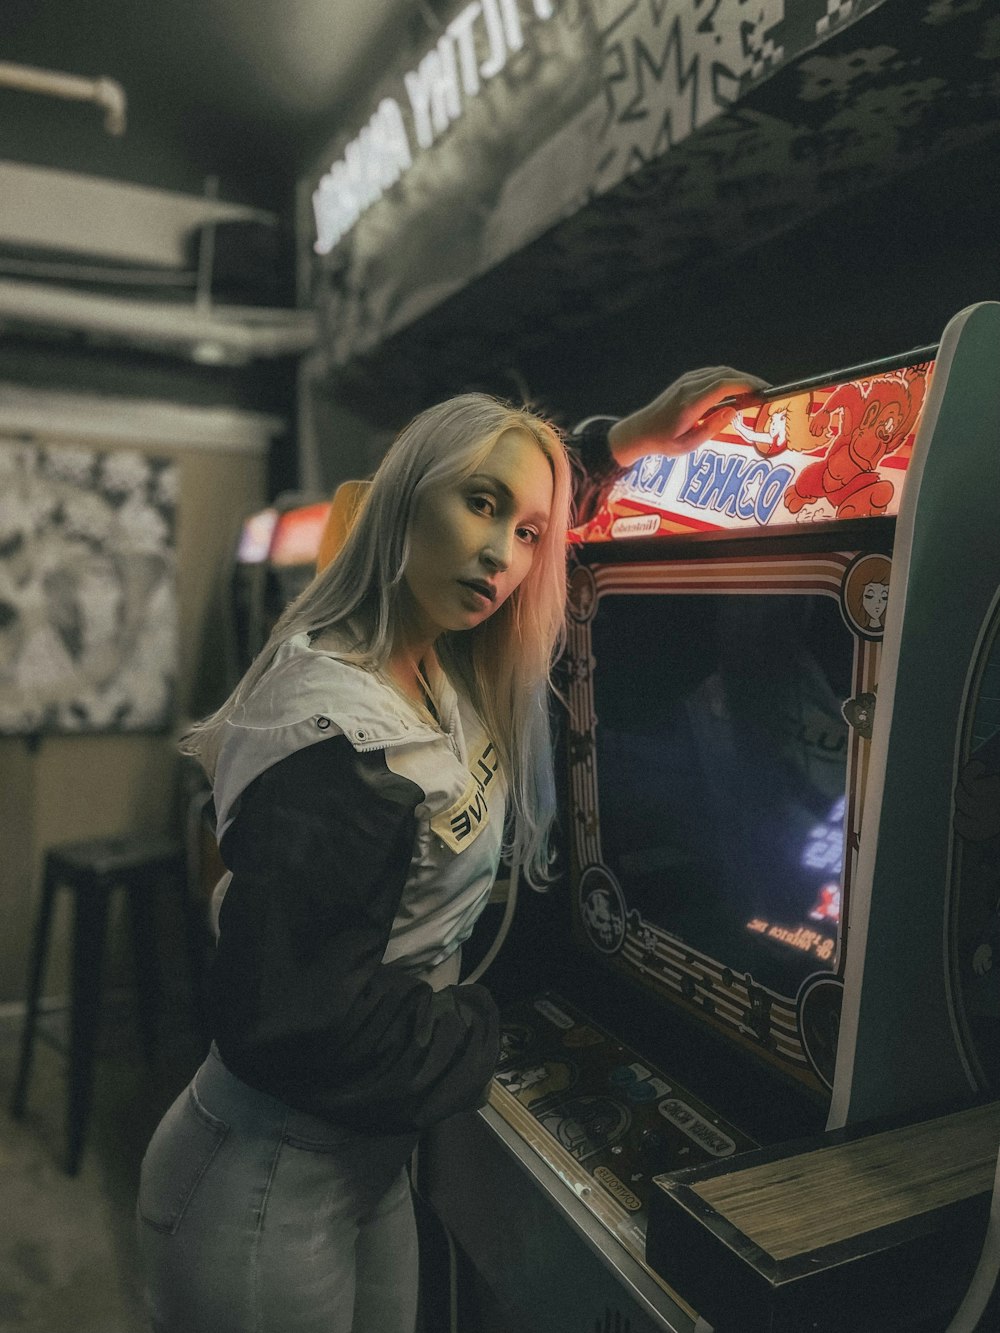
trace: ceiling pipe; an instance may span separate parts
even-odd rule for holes
[[[302,355],[315,346],[318,336],[318,319],[313,310],[217,306],[205,313],[186,303],[141,301],[73,291],[40,283],[0,281],[0,322],[11,321],[29,328],[50,328],[121,341],[134,346],[157,346],[206,364],[245,364],[253,360]]]
[[[105,129],[110,135],[121,136],[125,133],[127,100],[123,87],[116,81],[106,77],[90,79],[68,74],[52,72],[32,67],[0,61],[0,87],[95,103],[105,110]]]

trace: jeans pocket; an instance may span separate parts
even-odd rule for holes
[[[145,1223],[157,1230],[172,1235],[176,1232],[200,1182],[228,1133],[228,1125],[210,1114],[199,1100],[193,1086],[189,1086],[167,1112],[154,1135],[142,1163],[138,1202],[139,1215]]]

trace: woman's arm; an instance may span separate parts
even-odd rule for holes
[[[499,1052],[499,1019],[493,1000],[481,986],[451,987],[438,992],[382,959],[412,858],[420,788],[389,771],[380,752],[357,755],[344,737],[333,737],[292,754],[267,770],[242,794],[238,815],[222,841],[222,854],[234,877],[220,911],[220,938],[210,986],[215,1037],[224,1061],[237,1077],[301,1110],[373,1132],[403,1133],[422,1129],[454,1113],[481,1105]]]
[[[607,484],[647,454],[677,455],[690,452],[716,432],[728,425],[742,397],[766,386],[763,380],[725,367],[695,370],[678,378],[654,400],[622,419],[601,415],[588,418],[577,425],[570,438],[581,465],[575,483],[576,523],[581,524],[591,519]],[[732,397],[738,400],[728,408],[715,410],[720,402]]]
[[[647,454],[677,455],[689,452],[727,424],[738,407],[738,402],[727,408],[719,408],[720,402],[729,398],[739,398],[766,387],[765,381],[728,367],[697,369],[681,376],[652,401],[611,426],[608,435],[609,449],[618,465],[625,468]]]

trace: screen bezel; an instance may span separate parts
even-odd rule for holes
[[[818,983],[824,1006],[839,1006],[846,955],[846,930],[854,856],[858,840],[869,740],[851,727],[845,791],[845,847],[841,885],[843,914],[835,968],[816,968],[816,975],[793,996],[767,993],[771,1032],[777,1027],[792,1037],[775,1048],[749,1025],[707,1010],[697,993],[687,995],[653,983],[634,966],[623,966],[617,950],[603,957],[593,948],[580,919],[580,890],[586,876],[601,866],[597,801],[588,802],[574,768],[585,753],[587,763],[596,764],[592,675],[601,668],[592,653],[590,623],[603,598],[629,588],[653,595],[686,595],[695,579],[700,593],[723,596],[750,587],[758,596],[787,591],[789,580],[797,580],[801,592],[843,599],[845,581],[853,568],[873,552],[816,550],[789,551],[787,546],[742,540],[708,555],[703,546],[687,551],[688,559],[668,560],[661,541],[650,561],[650,542],[579,550],[571,584],[566,681],[569,773],[567,783],[569,851],[573,939],[578,951],[601,970],[627,980],[645,994],[735,1042],[761,1060],[828,1096],[833,1066],[803,1039],[803,1007]],[[874,693],[881,641],[860,635],[846,618],[845,633],[854,632],[851,695]],[[691,973],[693,981],[708,962],[722,972],[727,962],[696,951]],[[755,1010],[753,994],[744,993],[739,1001],[751,1015]],[[597,820],[598,838],[588,841],[583,832]],[[580,597],[581,583],[590,586],[591,594]],[[670,543],[672,556],[680,543]]]

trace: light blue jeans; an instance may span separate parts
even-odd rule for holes
[[[242,1083],[227,1070],[213,1049],[187,1088],[168,1111],[152,1139],[143,1162],[138,1205],[140,1247],[149,1313],[155,1333],[413,1333],[416,1317],[418,1266],[416,1233],[406,1164],[417,1138],[367,1136],[296,1111]]]

